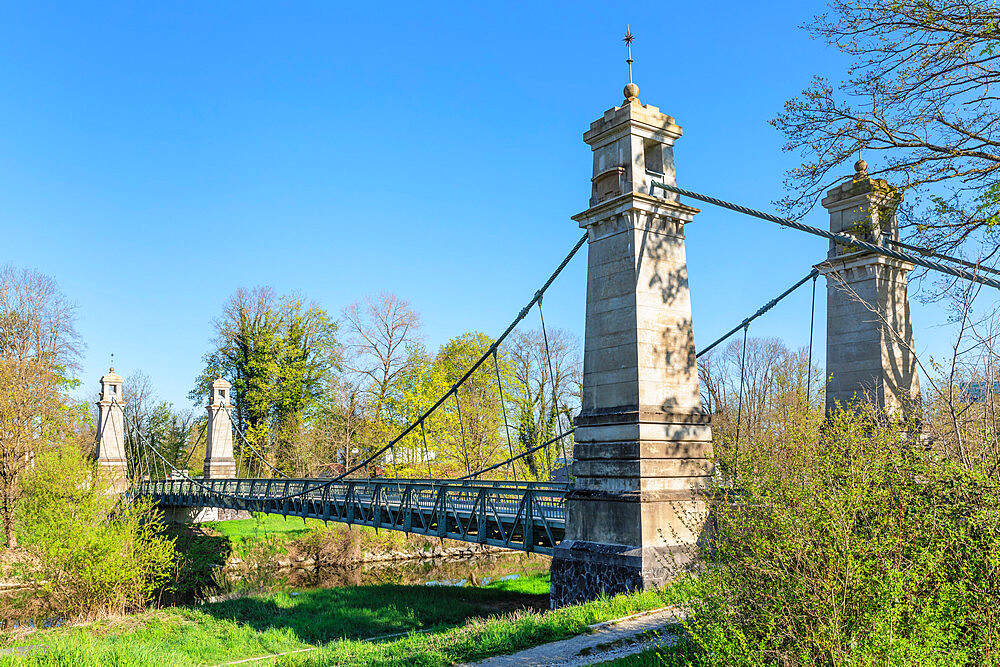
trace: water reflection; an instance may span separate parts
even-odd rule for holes
[[[516,579],[520,577],[548,572],[551,561],[550,557],[518,552],[510,552],[458,557],[441,557],[400,561],[357,563],[349,565],[313,565],[284,568],[278,573],[284,587],[297,588],[359,586],[383,584],[457,586],[473,585],[480,586],[492,582]]]

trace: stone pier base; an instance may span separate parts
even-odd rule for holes
[[[555,548],[551,569],[551,591],[550,604],[553,609],[564,606],[589,601],[604,595],[608,596],[640,590],[650,587],[662,587],[692,564],[692,555],[689,549],[662,547],[635,547],[579,541],[562,542]]]
[[[206,460],[204,464],[203,477],[207,479],[213,479],[236,478],[236,464],[234,459],[230,458],[224,459]]]
[[[595,599],[600,596],[631,592],[651,587],[662,587],[683,573],[692,571],[700,564],[699,551],[710,539],[707,498],[702,493],[680,492],[624,493],[621,500],[610,500],[611,494],[596,494],[571,490],[567,498],[568,520],[574,524],[568,532],[598,536],[601,541],[566,539],[554,548],[551,570],[550,606],[554,608]],[[628,525],[644,524],[642,532],[636,531],[632,536],[637,545],[617,544],[613,537],[629,535]],[[670,501],[661,498],[666,494],[678,496]]]

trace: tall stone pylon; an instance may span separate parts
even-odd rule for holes
[[[231,408],[230,383],[221,377],[212,383],[209,405],[207,406],[208,414],[206,453],[203,476],[207,478],[236,478],[236,465],[233,453],[232,423],[228,412]]]
[[[707,519],[708,505],[705,495],[712,474],[710,417],[702,411],[697,371],[683,229],[699,210],[678,202],[676,196],[658,197],[652,195],[652,181],[675,184],[673,145],[683,132],[673,118],[638,100],[638,87],[630,83],[625,89],[625,101],[591,124],[583,139],[594,150],[591,207],[573,218],[588,231],[588,274],[582,411],[576,421],[573,471],[576,479],[566,498],[567,521],[565,539],[555,548],[551,571],[553,607],[611,594],[662,584],[692,562]]]
[[[914,416],[919,397],[919,384],[908,298],[908,273],[914,268],[913,264],[831,241],[828,258],[816,267],[827,279],[827,302],[826,409],[829,414],[838,403],[843,407],[866,401],[888,414],[901,419]],[[884,180],[871,178],[867,173],[867,163],[858,160],[853,178],[829,190],[821,203],[830,213],[830,231],[851,235],[871,243],[882,244],[886,239],[899,240],[896,212],[899,202],[898,193]]]
[[[124,492],[127,488],[128,463],[126,458],[123,386],[123,378],[115,372],[113,367],[101,379],[101,391],[97,405],[98,409],[97,434],[97,464],[109,475],[112,490],[116,492]]]

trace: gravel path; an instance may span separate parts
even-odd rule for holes
[[[536,647],[505,656],[497,656],[465,667],[491,667],[553,665],[572,667],[580,665],[591,665],[637,653],[652,647],[672,645],[677,639],[670,631],[679,621],[676,608],[665,608],[593,625],[590,633]]]

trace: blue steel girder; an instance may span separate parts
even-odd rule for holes
[[[565,528],[565,483],[407,479],[358,479],[333,481],[320,479],[170,479],[138,482],[134,491],[165,507],[213,507],[289,515],[382,528],[547,554],[562,540]]]

